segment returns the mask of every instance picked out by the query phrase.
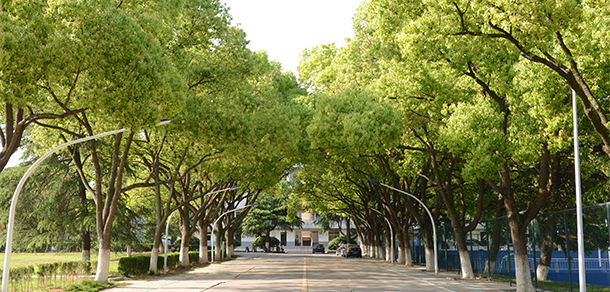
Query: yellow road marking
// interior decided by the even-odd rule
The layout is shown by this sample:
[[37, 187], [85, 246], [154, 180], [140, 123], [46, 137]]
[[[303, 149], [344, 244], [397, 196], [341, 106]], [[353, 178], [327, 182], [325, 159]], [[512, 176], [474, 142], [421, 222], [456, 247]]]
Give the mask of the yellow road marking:
[[308, 291], [307, 278], [307, 269], [306, 258], [304, 258], [303, 274], [302, 291], [302, 292], [306, 292]]

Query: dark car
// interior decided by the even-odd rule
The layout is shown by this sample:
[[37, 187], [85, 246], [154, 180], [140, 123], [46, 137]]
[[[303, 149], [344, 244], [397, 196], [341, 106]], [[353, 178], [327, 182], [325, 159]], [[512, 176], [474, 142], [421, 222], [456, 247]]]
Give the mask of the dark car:
[[315, 244], [313, 247], [312, 253], [321, 252], [321, 253], [325, 253], [325, 250], [323, 244], [317, 243], [319, 244]]
[[342, 251], [342, 256], [347, 258], [352, 257], [357, 257], [362, 258], [362, 251], [360, 247], [356, 244], [345, 244], [345, 247], [343, 253]]

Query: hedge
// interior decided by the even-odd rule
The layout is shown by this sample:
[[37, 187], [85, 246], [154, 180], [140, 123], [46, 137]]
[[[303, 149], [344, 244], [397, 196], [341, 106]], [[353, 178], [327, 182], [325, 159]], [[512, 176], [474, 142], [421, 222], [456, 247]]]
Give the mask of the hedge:
[[[263, 248], [265, 245], [265, 237], [259, 236], [253, 241], [252, 245], [255, 247], [258, 247]], [[276, 237], [271, 236], [270, 239], [270, 248], [273, 248], [279, 246], [280, 242]]]
[[[150, 260], [150, 256], [133, 256], [131, 257], [124, 257], [119, 259], [118, 272], [125, 276], [145, 274], [149, 273]], [[180, 253], [168, 253], [167, 258], [167, 268], [175, 268], [178, 266], [179, 258]], [[199, 259], [199, 251], [189, 252], [189, 262], [193, 263], [197, 263]], [[157, 262], [157, 269], [159, 270], [163, 269], [164, 263], [164, 255], [159, 255]], [[208, 259], [209, 257], [212, 255], [208, 255]]]
[[339, 236], [329, 242], [327, 248], [329, 250], [336, 250], [341, 244], [345, 244], [346, 243], [346, 239], [345, 236]]

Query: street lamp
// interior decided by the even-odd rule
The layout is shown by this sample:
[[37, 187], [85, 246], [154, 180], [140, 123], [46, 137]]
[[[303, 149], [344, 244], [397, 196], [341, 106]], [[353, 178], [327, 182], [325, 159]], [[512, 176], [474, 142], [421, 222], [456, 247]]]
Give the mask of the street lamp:
[[168, 245], [167, 243], [168, 239], [168, 235], [169, 225], [172, 217], [177, 210], [174, 210], [170, 215], [167, 221], [166, 226], [166, 230], [164, 242], [164, 274], [166, 274], [167, 266], [167, 253]]
[[[586, 292], [585, 256], [584, 245], [584, 233], [582, 209], [581, 179], [580, 172], [579, 146], [578, 133], [577, 102], [577, 96], [574, 88], [571, 88], [572, 98], [573, 129], [573, 138], [575, 177], [575, 184], [577, 220], [577, 234], [578, 256], [579, 280], [579, 288], [581, 292]], [[522, 56], [531, 61], [536, 63], [537, 61], [528, 56], [525, 52], [521, 52]]]
[[[339, 211], [341, 212], [359, 219], [367, 225], [371, 230], [373, 229], [371, 225], [363, 218], [359, 216], [355, 215], [345, 211]], [[370, 245], [365, 245], [367, 255], [370, 256], [371, 254]], [[364, 243], [362, 242], [360, 243], [364, 245]]]
[[[124, 132], [131, 129], [122, 129], [111, 131], [92, 136], [86, 137], [68, 142], [67, 142], [56, 147], [49, 151], [37, 160], [26, 172], [21, 179], [14, 193], [10, 206], [8, 223], [7, 228], [7, 234], [5, 255], [1, 286], [0, 292], [8, 292], [10, 265], [10, 260], [12, 249], [12, 244], [14, 224], [14, 219], [17, 201], [20, 193], [28, 178], [33, 172], [43, 161], [54, 153], [62, 149], [72, 145], [103, 137]], [[170, 122], [172, 120], [164, 119], [156, 126], [164, 125]]]
[[[171, 219], [173, 215], [177, 210], [174, 210], [170, 215], [166, 223], [166, 230], [164, 244], [165, 253], [164, 256], [164, 274], [166, 274], [167, 264], [167, 242], [169, 226]], [[236, 189], [240, 188], [240, 186], [234, 186], [232, 187], [223, 189], [207, 193], [206, 195], [208, 195], [217, 193]], [[200, 229], [200, 236], [203, 240], [203, 236]], [[206, 239], [204, 240], [207, 240], [207, 235], [206, 233]], [[202, 252], [206, 252], [208, 251], [204, 251]]]
[[406, 192], [390, 186], [385, 184], [381, 183], [378, 181], [371, 179], [369, 179], [369, 181], [375, 184], [377, 184], [409, 196], [413, 198], [421, 204], [422, 206], [427, 212], [430, 218], [431, 222], [433, 226], [433, 230], [434, 252], [434, 259], [435, 271], [435, 275], [438, 276], [438, 253], [436, 227], [434, 219], [430, 211], [424, 203], [416, 197]]
[[579, 285], [580, 291], [586, 292], [586, 283], [584, 247], [584, 240], [582, 206], [581, 184], [579, 152], [578, 129], [577, 110], [576, 91], [572, 88], [573, 126], [574, 144], [575, 183], [577, 219], [577, 232], [578, 254], [579, 278]]
[[389, 221], [383, 213], [375, 209], [368, 206], [366, 206], [362, 204], [359, 204], [370, 209], [371, 210], [376, 212], [380, 214], [385, 220], [389, 227], [390, 231], [390, 235], [391, 239], [390, 242], [391, 244], [390, 261], [392, 264], [394, 261], [394, 241], [393, 230], [391, 225]]
[[257, 205], [257, 203], [253, 203], [253, 204], [248, 205], [238, 208], [227, 211], [220, 215], [214, 222], [212, 226], [211, 239], [212, 248], [211, 250], [212, 258], [212, 262], [214, 262], [214, 249], [215, 245], [214, 238], [214, 232], [216, 224], [224, 215], [252, 206]]

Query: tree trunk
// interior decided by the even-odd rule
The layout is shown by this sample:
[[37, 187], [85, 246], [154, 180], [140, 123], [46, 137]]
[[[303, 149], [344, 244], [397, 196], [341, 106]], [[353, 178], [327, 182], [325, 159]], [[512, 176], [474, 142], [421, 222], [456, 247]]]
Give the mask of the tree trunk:
[[100, 283], [107, 284], [108, 282], [109, 271], [110, 261], [110, 253], [111, 255], [110, 246], [110, 240], [103, 240], [103, 237], [100, 237], [99, 242], [98, 263], [96, 272], [95, 281]]
[[[491, 238], [490, 247], [488, 255], [488, 261], [487, 261], [484, 273], [489, 274], [489, 270], [491, 267], [491, 274], [495, 273], [495, 267], [497, 259], [497, 255], [499, 251], [501, 245], [503, 245], [502, 241], [502, 226], [505, 222], [502, 220], [495, 220], [491, 223], [488, 223], [488, 226], [491, 225], [491, 231], [488, 227], [488, 229], [491, 234]], [[503, 201], [502, 199], [498, 199], [496, 207], [496, 218], [501, 217], [502, 211]], [[506, 240], [503, 241], [506, 243]]]
[[[460, 232], [455, 232], [455, 238], [460, 259], [460, 263], [462, 274], [462, 279], [471, 279], [475, 278], [472, 266], [469, 252], [465, 242], [466, 237], [464, 233]], [[461, 232], [463, 228], [459, 228]]]
[[151, 255], [149, 267], [149, 272], [153, 274], [157, 274], [158, 272], [158, 261], [159, 249], [161, 248], [162, 226], [163, 224], [158, 222], [156, 227], [155, 230], [155, 234], [151, 251]]
[[349, 244], [351, 243], [351, 230], [350, 225], [350, 221], [349, 217], [346, 221], [346, 243]]
[[405, 266], [411, 267], [413, 266], [413, 262], [410, 243], [410, 238], [408, 234], [408, 229], [403, 235], [404, 239], [403, 239], [405, 247]]
[[422, 229], [422, 233], [424, 242], [425, 255], [426, 263], [426, 271], [435, 271], [434, 254], [434, 242], [432, 234], [432, 228], [430, 227], [429, 229], [425, 228]]
[[405, 246], [403, 233], [399, 231], [397, 234], [398, 250], [397, 264], [403, 265], [407, 262], [405, 261], [406, 257], [406, 251]]
[[127, 245], [127, 257], [131, 257], [132, 255], [132, 247], [131, 245]]
[[517, 292], [532, 292], [536, 291], [533, 286], [531, 278], [531, 274], [529, 266], [529, 260], [527, 252], [525, 228], [521, 228], [516, 220], [511, 220], [509, 215], [509, 220], [514, 251], [515, 267], [515, 277], [517, 284]]
[[82, 261], [87, 262], [91, 261], [90, 260], [91, 240], [90, 233], [89, 231], [85, 231], [83, 230], [81, 234], [82, 248]]
[[226, 232], [226, 236], [227, 238], [226, 242], [227, 248], [227, 258], [229, 258], [230, 259], [234, 257], [234, 234], [232, 231], [232, 229], [228, 229]]
[[221, 256], [221, 245], [222, 239], [220, 235], [223, 233], [219, 231], [218, 230], [218, 234], [215, 236], [214, 249], [214, 259], [217, 261], [222, 261]]
[[200, 221], [199, 230], [200, 235], [199, 256], [199, 264], [206, 264], [209, 262], [207, 249], [208, 251], [207, 236], [207, 226], [203, 227]]
[[182, 235], [181, 241], [181, 245], [179, 259], [179, 264], [177, 264], [181, 267], [188, 267], [190, 266], [189, 255], [188, 257], [189, 251], [189, 244], [191, 235], [187, 232], [183, 232]]
[[391, 258], [392, 254], [392, 243], [391, 243], [393, 239], [390, 233], [388, 232], [386, 232], [385, 241], [385, 253], [386, 253], [385, 257], [385, 261], [390, 262], [391, 262], [394, 260]]
[[537, 269], [536, 277], [540, 281], [546, 281], [550, 267], [552, 257], [552, 253], [554, 248], [554, 244], [557, 228], [557, 216], [552, 215], [549, 216], [544, 225], [544, 230], [543, 232], [544, 240], [539, 263]]
[[384, 259], [384, 255], [383, 246], [382, 248], [380, 233], [375, 235], [375, 247], [376, 259], [382, 260]]

